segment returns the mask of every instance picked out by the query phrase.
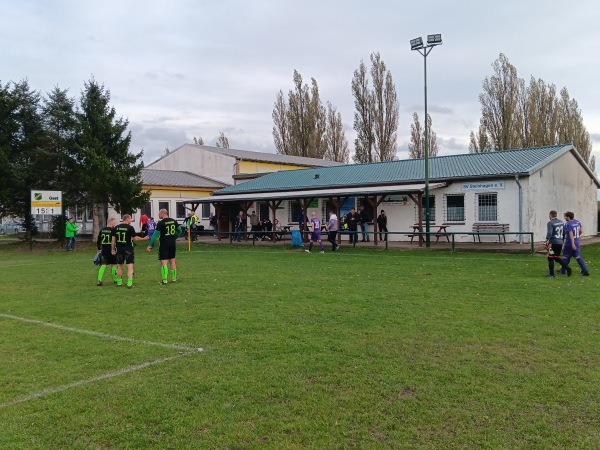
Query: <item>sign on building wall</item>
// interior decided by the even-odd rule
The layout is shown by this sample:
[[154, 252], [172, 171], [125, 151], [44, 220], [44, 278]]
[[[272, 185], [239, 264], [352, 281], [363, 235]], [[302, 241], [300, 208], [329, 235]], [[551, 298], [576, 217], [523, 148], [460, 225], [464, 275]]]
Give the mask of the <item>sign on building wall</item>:
[[408, 195], [390, 195], [385, 197], [384, 203], [395, 204], [405, 206], [408, 204], [409, 199]]
[[62, 191], [53, 191], [31, 190], [31, 214], [37, 214], [62, 215]]
[[462, 183], [462, 191], [477, 190], [501, 190], [505, 189], [505, 181], [489, 181], [487, 182], [474, 182]]

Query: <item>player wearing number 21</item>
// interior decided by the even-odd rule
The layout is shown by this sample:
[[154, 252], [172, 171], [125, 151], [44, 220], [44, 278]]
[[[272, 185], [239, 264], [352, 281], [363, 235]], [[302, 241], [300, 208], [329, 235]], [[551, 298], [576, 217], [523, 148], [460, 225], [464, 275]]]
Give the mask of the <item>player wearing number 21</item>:
[[148, 237], [138, 237], [134, 228], [131, 224], [131, 216], [128, 214], [123, 215], [122, 223], [116, 226], [113, 231], [111, 247], [113, 255], [116, 255], [117, 269], [117, 286], [122, 286], [122, 278], [123, 264], [127, 264], [127, 287], [131, 289], [133, 286], [134, 262], [134, 241], [148, 240]]
[[166, 209], [161, 209], [159, 212], [160, 221], [158, 223], [147, 248], [147, 251], [150, 252], [158, 238], [159, 242], [158, 258], [161, 263], [161, 285], [166, 285], [168, 281], [169, 269], [170, 269], [172, 282], [177, 282], [176, 255], [176, 239], [182, 234], [182, 230], [177, 221], [169, 217]]

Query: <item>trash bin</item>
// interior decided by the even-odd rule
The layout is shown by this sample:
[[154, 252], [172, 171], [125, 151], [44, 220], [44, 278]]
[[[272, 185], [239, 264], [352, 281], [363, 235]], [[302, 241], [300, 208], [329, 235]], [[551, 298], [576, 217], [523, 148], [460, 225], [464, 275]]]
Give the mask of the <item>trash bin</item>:
[[304, 245], [301, 234], [300, 230], [292, 230], [291, 233], [291, 246], [292, 248], [297, 247], [304, 247]]

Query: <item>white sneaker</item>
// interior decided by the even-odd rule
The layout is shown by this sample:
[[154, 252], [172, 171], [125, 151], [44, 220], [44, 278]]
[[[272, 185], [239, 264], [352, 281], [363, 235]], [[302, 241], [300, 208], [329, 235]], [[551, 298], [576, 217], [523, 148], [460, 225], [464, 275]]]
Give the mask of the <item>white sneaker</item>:
[[322, 254], [326, 253], [324, 251], [320, 251], [321, 255]]
[[306, 253], [311, 253], [311, 251], [309, 250], [305, 250]]

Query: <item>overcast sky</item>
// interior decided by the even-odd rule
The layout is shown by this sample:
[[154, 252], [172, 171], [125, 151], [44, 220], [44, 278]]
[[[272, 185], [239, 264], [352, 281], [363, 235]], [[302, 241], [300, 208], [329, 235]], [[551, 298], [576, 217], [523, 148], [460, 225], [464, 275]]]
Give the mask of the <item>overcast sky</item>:
[[107, 0], [0, 0], [0, 80], [3, 84], [28, 78], [31, 87], [45, 94], [57, 86], [78, 98], [84, 82], [93, 77], [111, 91], [111, 101], [118, 114], [129, 120], [132, 137], [132, 151], [143, 150], [146, 164], [160, 156], [165, 148], [174, 149], [200, 135], [207, 145], [214, 145], [221, 130], [235, 149], [275, 152], [272, 135], [272, 111], [277, 92], [291, 90], [293, 71], [298, 70], [306, 82], [315, 77], [323, 103], [330, 101], [341, 113], [352, 154], [354, 105], [350, 87], [352, 76], [362, 60], [370, 67], [369, 54], [378, 51], [394, 77], [399, 103], [398, 158], [406, 158], [413, 111], [423, 117], [423, 56], [410, 50], [409, 39], [441, 32], [444, 44], [434, 49], [427, 59], [428, 85], [428, 107], [438, 139], [439, 155], [467, 153], [469, 132], [477, 129], [481, 111], [478, 99], [484, 78], [493, 74], [491, 65], [503, 52], [527, 83], [531, 76], [568, 89], [571, 97], [577, 100], [594, 143], [594, 153], [600, 161], [600, 5], [597, 1], [509, 0], [498, 2], [467, 0], [414, 2], [385, 0], [294, 0], [177, 0], [167, 1]]

